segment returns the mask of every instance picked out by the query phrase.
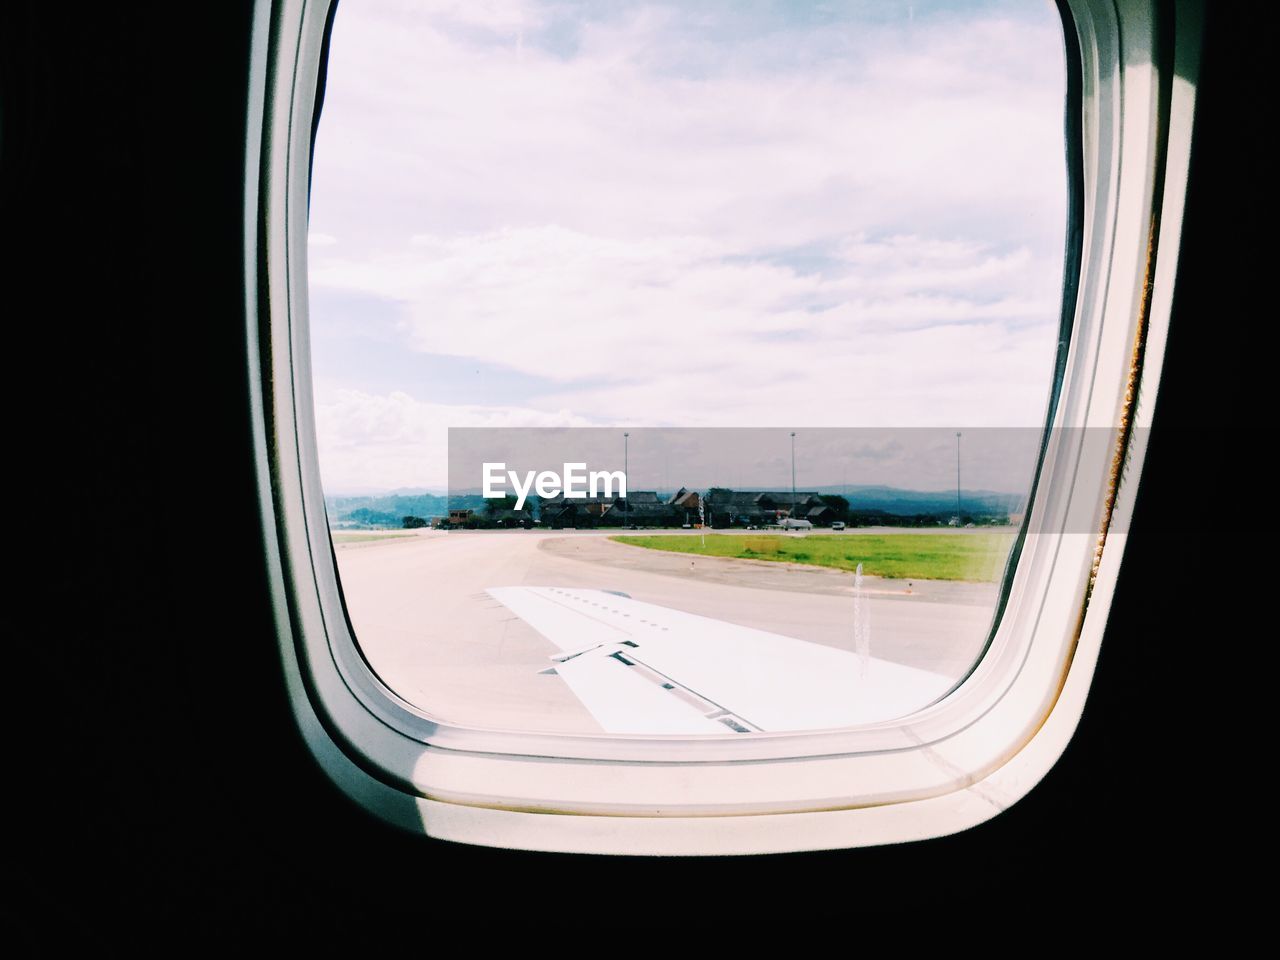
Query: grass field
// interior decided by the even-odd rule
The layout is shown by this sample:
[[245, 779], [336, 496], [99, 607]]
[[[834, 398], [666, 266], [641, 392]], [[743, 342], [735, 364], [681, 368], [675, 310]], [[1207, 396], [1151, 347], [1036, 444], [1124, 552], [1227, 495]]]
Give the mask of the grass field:
[[901, 579], [927, 579], [993, 582], [1000, 578], [1014, 535], [1003, 533], [981, 534], [846, 534], [801, 536], [708, 534], [704, 548], [696, 536], [614, 536], [609, 539], [628, 545], [696, 555], [808, 564], [852, 571], [862, 562], [864, 574]]
[[348, 543], [356, 543], [392, 539], [399, 539], [416, 536], [411, 533], [347, 533], [335, 531], [331, 535], [335, 543], [343, 544]]

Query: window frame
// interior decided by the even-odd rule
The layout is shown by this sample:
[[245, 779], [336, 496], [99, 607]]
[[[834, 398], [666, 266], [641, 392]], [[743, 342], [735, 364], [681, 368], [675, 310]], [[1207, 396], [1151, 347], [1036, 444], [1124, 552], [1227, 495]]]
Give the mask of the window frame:
[[[332, 10], [331, 0], [259, 0], [255, 12], [246, 154], [245, 259], [251, 396], [257, 479], [279, 645], [295, 719], [316, 760], [334, 783], [369, 811], [412, 832], [471, 843], [555, 851], [648, 854], [760, 853], [857, 846], [935, 837], [981, 823], [1018, 800], [1051, 768], [1075, 730], [1087, 694], [1123, 553], [1159, 379], [1179, 245], [1199, 52], [1200, 0], [1164, 6], [1145, 0], [1063, 0], [1064, 27], [1076, 33], [1067, 86], [1079, 83], [1078, 163], [1072, 183], [1079, 276], [1067, 269], [1067, 347], [1021, 550], [987, 653], [951, 695], [908, 718], [853, 729], [716, 738], [561, 734], [481, 729], [434, 719], [384, 686], [361, 656], [345, 613], [319, 480], [307, 328], [307, 211], [315, 113]], [[1106, 451], [1082, 442], [1084, 428], [1108, 433]]]

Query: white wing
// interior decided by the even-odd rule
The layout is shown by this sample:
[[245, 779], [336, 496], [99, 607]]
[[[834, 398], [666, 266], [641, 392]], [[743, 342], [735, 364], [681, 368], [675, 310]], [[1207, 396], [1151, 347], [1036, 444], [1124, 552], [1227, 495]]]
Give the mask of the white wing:
[[486, 591], [559, 648], [554, 668], [607, 732], [657, 734], [723, 734], [729, 732], [811, 730], [844, 727], [903, 716], [940, 698], [955, 682], [946, 676], [789, 637], [646, 603], [606, 591], [550, 587], [501, 587]]

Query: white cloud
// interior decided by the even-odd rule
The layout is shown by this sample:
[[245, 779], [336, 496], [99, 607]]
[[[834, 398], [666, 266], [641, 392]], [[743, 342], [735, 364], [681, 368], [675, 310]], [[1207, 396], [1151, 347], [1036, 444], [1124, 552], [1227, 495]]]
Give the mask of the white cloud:
[[[545, 49], [461, 40], [431, 16], [366, 15], [341, 10], [335, 32], [326, 105], [319, 136], [313, 215], [364, 238], [374, 249], [414, 233], [469, 232], [552, 223], [592, 235], [627, 237], [700, 233], [748, 247], [794, 243], [861, 230], [898, 232], [904, 223], [968, 222], [970, 228], [1027, 231], [1025, 211], [1061, 200], [1062, 182], [1061, 66], [1043, 53], [1061, 45], [1045, 28], [1025, 28], [1002, 22], [946, 25], [913, 34], [871, 27], [857, 34], [847, 58], [775, 65], [731, 62], [652, 64], [682, 32], [673, 15], [640, 17], [582, 30], [576, 55], [567, 58]], [[811, 36], [781, 37], [802, 46]]]
[[[315, 290], [355, 292], [400, 304], [405, 350], [482, 360], [549, 384], [518, 409], [594, 423], [721, 425], [1034, 424], [1044, 411], [1058, 319], [1064, 209], [1061, 40], [1050, 9], [1038, 25], [997, 18], [917, 18], [913, 24], [775, 22], [752, 32], [714, 7], [651, 7], [571, 24], [559, 4], [438, 2], [426, 6], [381, 1], [343, 7], [338, 13], [312, 193], [312, 223], [342, 245], [312, 244], [311, 279]], [[347, 424], [325, 448], [347, 483], [418, 484], [421, 456], [365, 452], [410, 446], [403, 416], [423, 429], [470, 423], [487, 407], [422, 406], [390, 383], [326, 422]], [[331, 383], [344, 376], [337, 368], [317, 371]]]
[[316, 403], [317, 434], [323, 483], [327, 490], [424, 486], [445, 487], [449, 427], [578, 427], [591, 425], [590, 421], [566, 411], [549, 411], [515, 407], [423, 403], [400, 391], [381, 396], [356, 390], [337, 389], [330, 400]]
[[[678, 237], [630, 243], [549, 227], [454, 238], [420, 237], [414, 251], [362, 261], [327, 259], [312, 264], [313, 284], [387, 296], [406, 304], [408, 344], [421, 352], [477, 358], [564, 385], [548, 402], [594, 418], [642, 423], [740, 425], [796, 423], [849, 425], [852, 417], [902, 423], [952, 422], [963, 413], [971, 423], [1035, 422], [1047, 391], [1049, 358], [1043, 320], [1056, 314], [1055, 272], [1023, 250], [998, 255], [977, 244], [942, 243], [903, 236], [876, 243], [860, 237], [849, 241], [819, 275], [774, 262], [733, 258], [703, 239]], [[584, 389], [579, 382], [603, 379], [611, 385]]]
[[[501, 34], [540, 24], [543, 19], [543, 8], [528, 0], [385, 0], [362, 9], [359, 14], [387, 17], [392, 27], [429, 20], [436, 24], [453, 26], [478, 27]], [[339, 14], [345, 17], [346, 9]]]

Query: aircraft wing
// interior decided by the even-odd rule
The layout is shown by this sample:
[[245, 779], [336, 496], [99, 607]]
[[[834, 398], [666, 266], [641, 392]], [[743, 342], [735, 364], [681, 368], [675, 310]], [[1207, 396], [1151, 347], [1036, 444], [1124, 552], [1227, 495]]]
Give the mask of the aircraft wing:
[[940, 698], [955, 682], [949, 677], [843, 650], [672, 609], [601, 590], [554, 587], [494, 587], [486, 591], [558, 648], [553, 668], [607, 732], [638, 734], [721, 734], [732, 732], [811, 730], [842, 727], [903, 716]]

